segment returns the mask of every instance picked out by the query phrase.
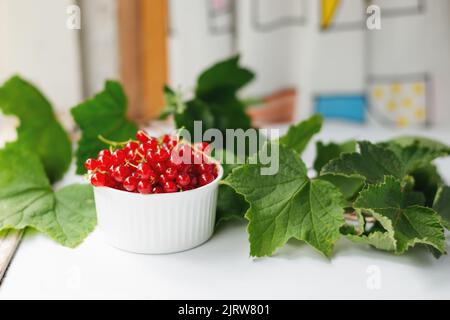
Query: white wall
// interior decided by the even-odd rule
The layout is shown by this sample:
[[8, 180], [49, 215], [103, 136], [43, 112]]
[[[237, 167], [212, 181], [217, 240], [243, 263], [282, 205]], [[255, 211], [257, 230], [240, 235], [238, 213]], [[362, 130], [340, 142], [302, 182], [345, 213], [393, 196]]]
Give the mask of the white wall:
[[209, 31], [208, 24], [208, 2], [204, 0], [169, 0], [169, 20], [171, 34], [169, 38], [168, 48], [169, 54], [169, 76], [171, 85], [175, 87], [188, 88], [192, 89], [200, 72], [218, 60], [223, 59], [231, 55], [233, 51], [233, 38], [231, 33], [213, 34]]
[[81, 85], [80, 60], [78, 46], [78, 30], [69, 30], [66, 26], [67, 15], [66, 10], [71, 1], [66, 0], [5, 0], [0, 0], [0, 83], [14, 74], [19, 74], [35, 83], [45, 94], [59, 111], [66, 111], [81, 100]]
[[84, 92], [88, 97], [103, 89], [105, 80], [112, 79], [119, 79], [120, 75], [119, 66], [118, 21], [117, 0], [80, 0], [82, 12], [82, 35], [81, 39], [83, 60], [83, 68]]
[[299, 70], [303, 51], [301, 37], [309, 15], [307, 11], [310, 7], [307, 4], [308, 0], [282, 0], [278, 1], [262, 0], [256, 0], [259, 2], [249, 1], [238, 1], [237, 11], [238, 21], [238, 50], [242, 55], [242, 64], [254, 70], [258, 77], [244, 90], [245, 94], [259, 96], [290, 86], [297, 87], [299, 82]]
[[311, 76], [312, 88], [314, 92], [323, 94], [330, 93], [362, 93], [365, 89], [366, 72], [365, 67], [366, 63], [365, 54], [365, 43], [364, 39], [366, 35], [363, 23], [365, 8], [363, 1], [345, 0], [341, 2], [332, 25], [326, 31], [319, 31], [317, 23], [315, 29], [318, 34], [314, 50], [313, 70]]

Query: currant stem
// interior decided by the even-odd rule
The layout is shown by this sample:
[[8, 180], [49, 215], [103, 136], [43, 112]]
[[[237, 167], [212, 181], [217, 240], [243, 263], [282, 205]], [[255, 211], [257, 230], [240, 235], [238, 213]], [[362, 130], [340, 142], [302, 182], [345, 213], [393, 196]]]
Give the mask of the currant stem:
[[132, 139], [126, 140], [128, 141], [119, 142], [113, 141], [106, 138], [101, 135], [97, 135], [98, 139], [104, 143], [110, 145], [114, 147], [125, 145], [131, 141], [132, 141]]
[[138, 167], [139, 166], [135, 165], [128, 161], [126, 161], [126, 165], [130, 166], [137, 169]]
[[[345, 219], [352, 221], [358, 221], [358, 218], [356, 214], [354, 213], [345, 213], [344, 216]], [[364, 218], [366, 222], [371, 223], [375, 222], [376, 221], [374, 217], [367, 217], [365, 216]]]

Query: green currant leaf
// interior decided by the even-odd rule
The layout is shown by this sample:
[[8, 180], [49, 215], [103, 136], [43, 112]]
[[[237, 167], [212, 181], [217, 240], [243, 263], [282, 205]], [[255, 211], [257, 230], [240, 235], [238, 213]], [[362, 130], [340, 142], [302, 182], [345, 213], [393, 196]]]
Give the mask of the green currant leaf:
[[29, 227], [34, 228], [41, 232], [45, 233], [64, 246], [75, 247], [92, 231], [96, 224], [96, 216], [92, 188], [88, 185], [71, 185], [53, 193], [41, 162], [35, 155], [24, 150], [2, 150], [0, 154], [0, 201], [0, 230], [9, 229], [23, 229]]
[[351, 227], [347, 224], [347, 228], [341, 228], [341, 233], [349, 240], [357, 244], [366, 244], [380, 250], [391, 251], [395, 251], [396, 247], [396, 239], [395, 239], [391, 221], [387, 218], [375, 212], [371, 216], [377, 219], [374, 223], [366, 223], [364, 216], [360, 209], [355, 209], [355, 213], [358, 217], [358, 221], [356, 225]]
[[417, 141], [403, 146], [396, 143], [384, 143], [374, 144], [364, 141], [358, 143], [360, 148], [360, 152], [348, 153], [344, 153], [338, 158], [330, 161], [321, 169], [321, 174], [338, 174], [348, 176], [355, 176], [365, 178], [367, 183], [375, 183], [383, 181], [384, 177], [388, 175], [401, 179], [421, 168], [428, 166], [431, 161], [439, 157], [447, 155], [446, 151], [439, 149], [426, 146]]
[[323, 116], [316, 114], [310, 118], [295, 125], [290, 126], [287, 133], [279, 139], [280, 144], [281, 144], [296, 151], [301, 155], [313, 136], [318, 133], [321, 129], [323, 121]]
[[[339, 157], [343, 153], [350, 153], [356, 151], [356, 141], [350, 140], [340, 144], [334, 143], [325, 144], [320, 141], [316, 142], [316, 158], [314, 162], [314, 168], [318, 174], [321, 172], [322, 167], [332, 160]], [[364, 185], [364, 179], [359, 177], [349, 177], [341, 175], [329, 174], [318, 176], [318, 179], [327, 181], [339, 188], [339, 189], [346, 199], [351, 200]]]
[[429, 138], [413, 136], [402, 136], [394, 139], [389, 140], [388, 143], [400, 145], [402, 147], [406, 147], [411, 145], [416, 144], [420, 147], [431, 149], [431, 150], [444, 152], [448, 154], [450, 154], [450, 146], [447, 145], [435, 140]]
[[348, 234], [344, 236], [351, 241], [357, 244], [364, 244], [369, 245], [377, 249], [387, 251], [395, 251], [395, 240], [393, 237], [392, 232], [374, 231], [361, 235]]
[[400, 181], [391, 176], [387, 176], [382, 183], [371, 185], [361, 192], [354, 204], [355, 208], [372, 214], [388, 233], [388, 235], [393, 235], [395, 242], [395, 252], [400, 255], [418, 243], [425, 244], [433, 247], [441, 253], [445, 253], [445, 242], [444, 229], [441, 224], [441, 220], [438, 214], [430, 208], [417, 205], [417, 195], [410, 195], [402, 190]]
[[7, 143], [6, 148], [11, 149], [25, 149], [38, 155], [43, 163], [45, 171], [51, 182], [59, 180], [67, 170], [71, 162], [72, 154], [71, 143], [67, 134], [56, 118], [51, 105], [39, 90], [30, 83], [16, 76], [8, 80], [0, 89], [0, 108], [4, 114], [17, 116], [20, 121], [20, 125], [17, 130], [18, 138], [16, 141]]
[[427, 207], [432, 207], [435, 199], [436, 193], [439, 187], [443, 185], [443, 180], [438, 171], [435, 165], [429, 164], [425, 166], [417, 169], [410, 173], [411, 176], [414, 180], [414, 185], [413, 190], [423, 193], [426, 199], [425, 203]]
[[251, 122], [249, 116], [245, 112], [245, 105], [234, 95], [228, 95], [222, 94], [208, 100], [202, 100], [209, 106], [210, 110], [214, 117], [214, 128], [221, 130], [224, 134], [226, 129], [241, 129], [246, 130], [251, 128]]
[[227, 145], [226, 136], [226, 129], [239, 129], [246, 130], [251, 128], [251, 122], [249, 117], [245, 111], [245, 105], [237, 96], [237, 92], [254, 78], [254, 74], [250, 71], [244, 68], [239, 65], [239, 56], [235, 56], [216, 64], [204, 71], [198, 78], [194, 97], [190, 100], [186, 101], [182, 101], [182, 96], [168, 87], [165, 87], [166, 107], [160, 117], [166, 118], [170, 115], [174, 116], [176, 127], [180, 128], [184, 127], [191, 135], [191, 137], [194, 141], [198, 141], [201, 137], [194, 137], [194, 121], [201, 121], [203, 133], [207, 130], [213, 128], [220, 130], [225, 138], [224, 145], [225, 149]]
[[330, 161], [321, 169], [321, 175], [326, 174], [337, 174], [352, 177], [364, 178], [367, 183], [375, 183], [383, 181], [385, 175], [390, 175], [400, 179], [403, 178], [403, 164], [396, 154], [385, 146], [373, 144], [367, 141], [358, 142], [360, 152], [348, 153], [344, 153], [338, 158]]
[[403, 164], [403, 175], [409, 174], [420, 168], [427, 166], [430, 162], [437, 158], [445, 156], [448, 154], [445, 150], [439, 148], [433, 148], [426, 146], [422, 145], [419, 140], [417, 140], [408, 145], [402, 146], [396, 143], [385, 143], [379, 144], [384, 146], [393, 151]]
[[81, 138], [78, 143], [78, 148], [76, 152], [77, 162], [77, 174], [81, 174], [85, 173], [84, 162], [89, 158], [96, 157], [99, 151], [107, 146], [97, 138], [100, 135], [112, 141], [125, 141], [133, 137], [138, 129], [136, 124], [128, 120], [126, 116], [127, 110], [127, 100], [120, 84], [114, 81], [107, 81], [104, 90], [96, 95], [92, 98], [78, 105], [71, 109], [72, 116], [82, 131]]
[[349, 177], [340, 175], [328, 174], [317, 177], [317, 179], [329, 182], [339, 189], [345, 199], [350, 200], [354, 199], [357, 194], [362, 188], [364, 185], [364, 179], [357, 177]]
[[244, 219], [245, 214], [249, 207], [249, 205], [243, 196], [235, 192], [235, 190], [229, 186], [225, 185], [220, 185], [219, 190], [217, 202], [216, 225], [217, 226], [224, 222], [231, 220], [239, 220]]
[[349, 153], [356, 152], [356, 141], [352, 140], [338, 144], [331, 142], [332, 143], [325, 144], [319, 140], [316, 144], [316, 158], [313, 166], [317, 173], [320, 173], [321, 170], [329, 161], [339, 157], [343, 153]]
[[174, 114], [175, 123], [177, 128], [183, 128], [188, 131], [191, 135], [191, 140], [197, 142], [202, 139], [196, 139], [194, 135], [194, 121], [202, 121], [202, 127], [203, 131], [214, 127], [214, 117], [209, 106], [202, 101], [198, 99], [194, 99], [185, 103], [185, 109], [180, 113], [178, 112]]
[[[242, 195], [238, 194], [234, 189], [227, 185], [220, 184], [217, 202], [216, 223], [216, 227], [229, 220], [243, 220], [246, 212], [249, 207], [249, 205]], [[216, 150], [214, 156], [217, 160], [221, 162], [224, 171], [223, 178], [224, 179], [231, 173], [233, 169], [239, 166], [236, 162], [237, 158], [236, 155], [226, 150]]]
[[217, 96], [229, 95], [233, 95], [240, 89], [252, 81], [254, 77], [254, 73], [249, 70], [239, 66], [239, 57], [238, 55], [217, 63], [206, 70], [200, 75], [197, 81], [196, 94], [197, 97], [207, 101], [215, 100]]
[[[289, 239], [294, 238], [305, 241], [326, 256], [331, 256], [334, 243], [338, 240], [340, 227], [344, 224], [343, 212], [344, 200], [341, 194], [334, 186], [327, 182], [319, 180], [310, 180], [307, 176], [306, 167], [295, 151], [280, 144], [279, 149], [279, 171], [273, 175], [261, 175], [261, 168], [266, 167], [259, 162], [255, 163], [256, 154], [249, 163], [235, 168], [224, 182], [234, 188], [238, 193], [242, 194], [250, 205], [245, 217], [249, 220], [248, 228], [251, 256], [269, 256], [278, 248], [284, 245]], [[267, 149], [272, 145], [266, 143], [258, 155], [270, 154]]]
[[433, 209], [442, 217], [444, 226], [450, 230], [450, 187], [448, 186], [441, 186], [438, 190], [436, 194], [436, 197], [433, 204]]

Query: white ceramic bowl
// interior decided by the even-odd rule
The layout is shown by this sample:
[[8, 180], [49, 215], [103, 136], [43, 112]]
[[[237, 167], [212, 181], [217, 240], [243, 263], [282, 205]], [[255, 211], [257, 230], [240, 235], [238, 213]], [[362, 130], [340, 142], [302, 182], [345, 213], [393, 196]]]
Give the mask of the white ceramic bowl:
[[205, 242], [211, 237], [214, 227], [218, 189], [218, 185], [223, 173], [223, 168], [219, 165], [218, 177], [211, 183], [196, 189], [177, 193], [151, 194], [146, 195], [127, 192], [105, 187], [95, 187], [94, 191], [98, 223], [98, 227], [109, 244], [120, 249], [136, 253], [155, 254], [172, 253], [191, 249]]

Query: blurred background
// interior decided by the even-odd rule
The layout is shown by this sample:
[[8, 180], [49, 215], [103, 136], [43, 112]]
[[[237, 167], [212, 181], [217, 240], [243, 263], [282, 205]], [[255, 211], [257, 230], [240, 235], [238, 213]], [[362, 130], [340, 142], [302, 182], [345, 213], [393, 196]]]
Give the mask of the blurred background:
[[[256, 72], [256, 79], [240, 93], [249, 102], [248, 112], [256, 126], [268, 126], [292, 122], [318, 112], [335, 121], [364, 126], [378, 125], [388, 128], [422, 128], [445, 127], [450, 121], [450, 0], [188, 0], [0, 0], [0, 83], [17, 73], [35, 83], [53, 103], [60, 117], [70, 122], [69, 108], [102, 89], [105, 79], [121, 79], [129, 98], [129, 115], [135, 120], [148, 121], [157, 117], [164, 105], [162, 86], [167, 83], [189, 95], [200, 72], [215, 62], [237, 53], [241, 54], [241, 64]], [[374, 6], [380, 9], [379, 21], [375, 21], [375, 28], [368, 27], [368, 20], [378, 19], [375, 12], [368, 10]]]

